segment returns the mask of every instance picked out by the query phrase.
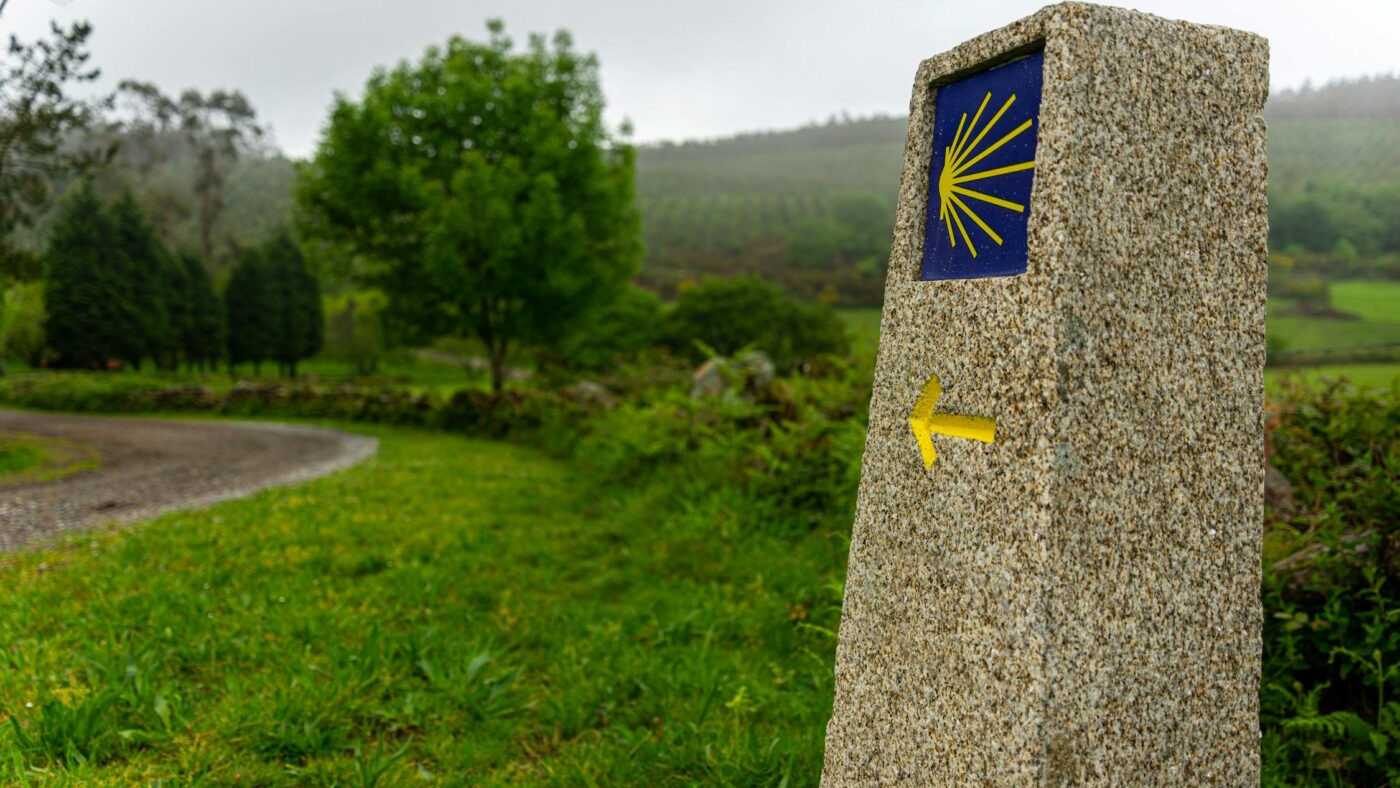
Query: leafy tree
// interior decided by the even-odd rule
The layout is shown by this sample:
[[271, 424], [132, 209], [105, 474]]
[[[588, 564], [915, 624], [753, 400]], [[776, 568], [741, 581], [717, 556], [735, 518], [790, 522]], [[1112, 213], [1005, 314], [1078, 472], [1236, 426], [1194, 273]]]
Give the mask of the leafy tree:
[[649, 291], [630, 285], [616, 298], [588, 312], [581, 321], [581, 326], [553, 348], [563, 365], [579, 369], [603, 369], [646, 348], [656, 346], [661, 341], [662, 307], [660, 299]]
[[568, 33], [558, 32], [551, 42], [533, 35], [525, 52], [517, 52], [499, 22], [491, 22], [489, 42], [481, 44], [454, 37], [443, 47], [430, 47], [419, 62], [377, 71], [368, 81], [362, 102], [338, 96], [315, 159], [299, 173], [298, 196], [310, 235], [342, 245], [371, 261], [365, 277], [391, 298], [385, 316], [401, 334], [418, 338], [451, 333], [478, 337], [486, 347], [495, 391], [504, 384], [508, 354], [517, 343], [553, 343], [569, 332], [589, 309], [614, 297], [635, 270], [640, 254], [638, 217], [633, 204], [634, 151], [605, 129], [596, 57], [575, 53]]
[[326, 321], [326, 356], [351, 364], [358, 375], [370, 375], [377, 369], [383, 350], [383, 340], [378, 311], [381, 305], [373, 292], [345, 297], [342, 303], [331, 308], [333, 313]]
[[[93, 160], [90, 155], [65, 153], [61, 147], [68, 133], [87, 124], [93, 115], [93, 105], [73, 98], [65, 92], [72, 85], [97, 79], [99, 71], [87, 67], [86, 41], [92, 29], [87, 23], [76, 23], [66, 30], [55, 24], [51, 27], [52, 39], [25, 44], [11, 35], [6, 59], [0, 67], [0, 325], [10, 325], [16, 318], [7, 311], [19, 302], [7, 296], [7, 290], [17, 283], [34, 279], [33, 256], [13, 244], [15, 230], [31, 225], [48, 205], [51, 195], [50, 182], [59, 172], [82, 169]], [[5, 371], [0, 357], [0, 375]]]
[[33, 367], [42, 363], [45, 349], [44, 322], [44, 283], [40, 281], [29, 281], [10, 287], [4, 294], [5, 303], [0, 314], [0, 336], [3, 340], [3, 350], [0, 354], [0, 373], [4, 370], [5, 355], [11, 353], [24, 359]]
[[[129, 124], [134, 143], [146, 142], [151, 152], [159, 149], [149, 141], [179, 130], [195, 156], [192, 186], [195, 195], [201, 252], [205, 260], [214, 260], [213, 234], [215, 225], [225, 207], [225, 190], [229, 169], [245, 150], [262, 139], [265, 130], [257, 122], [256, 111], [240, 91], [215, 90], [206, 95], [189, 88], [177, 98], [168, 97], [152, 84], [126, 79], [119, 86], [119, 91], [133, 98], [145, 111]], [[147, 168], [153, 165], [156, 159], [148, 157]]]
[[42, 40], [26, 45], [11, 35], [5, 64], [0, 66], [0, 258], [9, 257], [12, 233], [17, 228], [30, 225], [50, 201], [50, 179], [58, 172], [90, 163], [90, 157], [64, 154], [61, 147], [68, 133], [89, 123], [95, 107], [64, 93], [71, 85], [96, 80], [100, 72], [85, 66], [90, 56], [85, 47], [92, 26], [78, 22], [67, 30], [52, 24], [52, 40]]

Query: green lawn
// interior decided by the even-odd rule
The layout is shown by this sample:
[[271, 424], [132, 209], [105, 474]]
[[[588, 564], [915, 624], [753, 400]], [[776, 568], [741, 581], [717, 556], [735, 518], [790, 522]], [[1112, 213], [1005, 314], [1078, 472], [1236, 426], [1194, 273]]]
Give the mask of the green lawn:
[[[410, 390], [415, 394], [433, 393], [445, 398], [465, 387], [487, 388], [490, 381], [486, 373], [468, 370], [462, 365], [443, 360], [428, 360], [405, 351], [394, 353], [380, 363], [372, 376], [356, 377], [351, 363], [336, 360], [316, 358], [299, 363], [298, 371], [302, 380], [314, 380], [323, 384], [351, 381], [366, 383], [383, 383]], [[255, 374], [251, 364], [239, 366], [236, 380], [223, 370], [200, 373], [183, 370], [166, 373], [146, 364], [140, 372], [126, 371], [103, 373], [110, 378], [136, 377], [173, 383], [199, 384], [217, 391], [228, 390], [237, 380], [270, 382], [287, 381], [278, 375], [275, 363], [262, 364], [260, 374]], [[17, 359], [10, 359], [11, 372], [28, 372], [35, 371]]]
[[77, 536], [55, 549], [9, 557], [0, 573], [0, 784], [325, 786], [404, 785], [810, 785], [817, 779], [832, 690], [832, 660], [847, 546], [846, 533], [804, 529], [788, 535], [749, 530], [744, 517], [722, 505], [673, 512], [650, 490], [592, 486], [574, 467], [521, 447], [408, 430], [379, 429], [381, 456], [339, 475], [198, 512], [176, 513], [123, 532]]

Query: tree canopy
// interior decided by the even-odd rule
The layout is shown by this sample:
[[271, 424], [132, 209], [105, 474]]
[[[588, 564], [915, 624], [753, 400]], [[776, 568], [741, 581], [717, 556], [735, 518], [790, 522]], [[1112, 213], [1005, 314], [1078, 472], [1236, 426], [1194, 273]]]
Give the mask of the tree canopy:
[[572, 329], [589, 309], [616, 296], [635, 271], [640, 257], [639, 224], [634, 204], [634, 150], [606, 129], [596, 58], [574, 52], [569, 35], [561, 31], [550, 41], [532, 35], [525, 51], [517, 51], [499, 22], [492, 22], [487, 44], [454, 37], [441, 47], [430, 47], [420, 61], [373, 73], [359, 102], [338, 96], [314, 160], [299, 173], [298, 198], [309, 234], [343, 246], [369, 263], [360, 273], [390, 297], [386, 317], [401, 335], [419, 338], [451, 333], [480, 338], [487, 350], [495, 389], [503, 384], [507, 353], [517, 342], [551, 343]]
[[11, 36], [4, 64], [0, 66], [0, 264], [10, 256], [9, 237], [16, 228], [29, 225], [49, 202], [52, 180], [60, 172], [85, 163], [88, 157], [62, 151], [66, 133], [85, 126], [93, 117], [93, 105], [64, 93], [74, 84], [95, 80], [101, 72], [87, 65], [86, 41], [92, 30], [87, 23], [76, 23], [66, 30], [53, 23], [51, 29], [52, 39], [26, 44]]

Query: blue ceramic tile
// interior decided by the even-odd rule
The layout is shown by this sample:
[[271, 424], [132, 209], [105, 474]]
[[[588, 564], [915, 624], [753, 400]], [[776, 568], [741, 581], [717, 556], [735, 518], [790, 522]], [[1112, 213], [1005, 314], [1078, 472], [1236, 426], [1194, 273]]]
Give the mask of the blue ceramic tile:
[[923, 281], [1016, 275], [1027, 270], [1027, 236], [1041, 100], [1043, 53], [1037, 53], [938, 88], [935, 97], [934, 137], [922, 275]]

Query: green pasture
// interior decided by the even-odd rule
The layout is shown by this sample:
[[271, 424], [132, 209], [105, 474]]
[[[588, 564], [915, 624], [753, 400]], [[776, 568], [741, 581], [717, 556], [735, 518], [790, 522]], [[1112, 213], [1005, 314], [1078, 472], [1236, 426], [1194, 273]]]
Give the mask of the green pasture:
[[1343, 311], [1351, 313], [1368, 322], [1400, 328], [1400, 281], [1343, 281], [1330, 284], [1329, 289], [1334, 306]]
[[333, 477], [201, 511], [172, 514], [125, 532], [77, 536], [53, 549], [9, 556], [0, 570], [0, 783], [7, 785], [353, 786], [426, 785], [815, 785], [832, 694], [832, 662], [847, 544], [844, 533], [802, 528], [788, 535], [745, 529], [746, 519], [721, 501], [702, 510], [667, 508], [652, 489], [598, 488], [570, 466], [525, 448], [408, 430], [378, 429], [380, 456]]
[[1266, 389], [1271, 393], [1278, 394], [1284, 386], [1301, 385], [1310, 388], [1319, 388], [1335, 382], [1344, 382], [1360, 389], [1400, 391], [1400, 363], [1359, 363], [1295, 367], [1272, 367], [1265, 370]]
[[1270, 338], [1281, 342], [1283, 349], [1289, 351], [1319, 348], [1344, 348], [1353, 346], [1400, 342], [1400, 281], [1346, 281], [1329, 284], [1332, 306], [1341, 312], [1353, 315], [1354, 319], [1321, 318], [1292, 315], [1272, 303], [1267, 328]]

